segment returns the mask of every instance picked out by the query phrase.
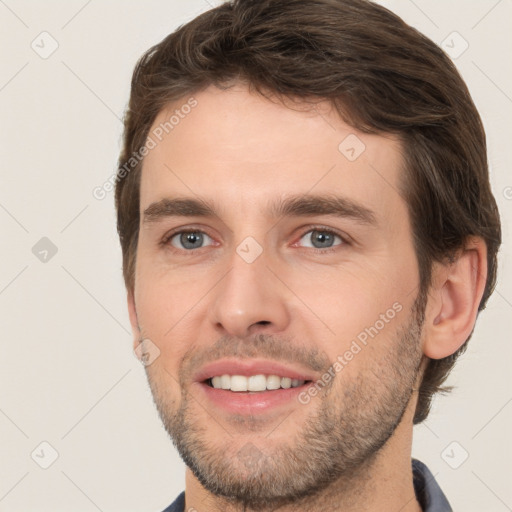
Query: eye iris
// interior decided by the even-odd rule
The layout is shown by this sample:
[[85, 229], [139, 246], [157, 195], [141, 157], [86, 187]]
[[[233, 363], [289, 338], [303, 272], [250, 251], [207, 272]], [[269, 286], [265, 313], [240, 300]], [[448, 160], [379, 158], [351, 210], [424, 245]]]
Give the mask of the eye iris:
[[330, 247], [335, 239], [332, 234], [325, 232], [316, 230], [312, 232], [311, 236], [312, 244], [317, 248]]
[[196, 232], [189, 232], [187, 233], [182, 233], [180, 237], [180, 241], [183, 247], [190, 249], [196, 248], [201, 246], [203, 241], [203, 234]]

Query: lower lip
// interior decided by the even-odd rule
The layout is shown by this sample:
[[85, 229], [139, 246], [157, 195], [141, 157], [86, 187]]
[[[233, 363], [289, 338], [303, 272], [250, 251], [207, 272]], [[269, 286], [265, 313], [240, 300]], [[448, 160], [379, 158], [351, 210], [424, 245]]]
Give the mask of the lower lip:
[[293, 388], [273, 390], [262, 392], [234, 392], [227, 390], [214, 388], [202, 382], [197, 383], [208, 400], [230, 413], [237, 414], [252, 414], [263, 413], [275, 408], [295, 403], [300, 404], [298, 397], [311, 383], [309, 382], [301, 386]]

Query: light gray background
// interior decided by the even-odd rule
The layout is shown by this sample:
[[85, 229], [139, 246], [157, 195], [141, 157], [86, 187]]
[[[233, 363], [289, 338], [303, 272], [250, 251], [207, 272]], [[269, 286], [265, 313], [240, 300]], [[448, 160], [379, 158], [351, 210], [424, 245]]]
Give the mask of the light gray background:
[[[213, 5], [203, 0], [104, 1], [96, 0], [50, 1], [0, 0], [0, 94], [1, 144], [0, 230], [2, 234], [0, 276], [1, 346], [0, 369], [0, 511], [162, 511], [184, 487], [184, 467], [160, 423], [149, 392], [142, 367], [134, 357], [121, 270], [121, 254], [116, 233], [112, 192], [102, 202], [92, 196], [93, 187], [101, 186], [115, 170], [122, 127], [120, 120], [127, 101], [132, 68], [141, 53], [177, 27]], [[487, 0], [392, 0], [381, 2], [438, 43], [448, 45], [455, 56], [468, 42], [469, 48], [454, 60], [467, 82], [484, 121], [488, 137], [492, 185], [503, 217], [504, 245], [500, 253], [499, 284], [485, 312], [480, 317], [469, 348], [449, 380], [459, 388], [450, 396], [438, 398], [428, 422], [415, 428], [413, 455], [428, 464], [456, 510], [498, 512], [512, 510], [511, 459], [512, 391], [510, 381], [512, 354], [510, 335], [512, 308], [510, 225], [512, 210], [511, 146], [512, 82], [510, 59], [512, 52], [512, 1]], [[55, 255], [33, 252], [32, 248], [45, 236], [59, 249]], [[39, 466], [51, 462], [52, 449], [40, 442], [47, 441], [60, 456], [47, 470]], [[39, 54], [50, 51], [55, 39], [59, 48], [44, 60]]]

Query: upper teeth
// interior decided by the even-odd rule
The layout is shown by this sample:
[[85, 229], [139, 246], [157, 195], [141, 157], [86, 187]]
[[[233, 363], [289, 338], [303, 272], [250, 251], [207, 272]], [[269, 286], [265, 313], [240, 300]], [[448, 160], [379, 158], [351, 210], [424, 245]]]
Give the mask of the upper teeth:
[[256, 391], [275, 390], [281, 388], [287, 389], [291, 387], [297, 387], [303, 385], [306, 381], [274, 375], [270, 375], [266, 376], [262, 374], [250, 376], [232, 375], [224, 374], [226, 375], [212, 377], [211, 382], [214, 388], [235, 391]]

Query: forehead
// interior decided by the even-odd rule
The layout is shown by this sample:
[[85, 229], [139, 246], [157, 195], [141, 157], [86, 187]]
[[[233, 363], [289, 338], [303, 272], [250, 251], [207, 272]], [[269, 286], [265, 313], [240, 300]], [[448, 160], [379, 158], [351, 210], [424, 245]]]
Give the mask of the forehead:
[[399, 208], [404, 212], [405, 204], [399, 193], [399, 180], [402, 170], [401, 143], [391, 135], [371, 135], [362, 133], [345, 123], [327, 101], [310, 104], [297, 102], [284, 104], [276, 99], [268, 99], [239, 85], [224, 91], [212, 86], [192, 96], [173, 103], [159, 113], [149, 132], [152, 148], [144, 159], [141, 184], [141, 211], [151, 203], [166, 197], [183, 196], [201, 198], [219, 204], [223, 209], [256, 207], [284, 197], [307, 193], [340, 195], [359, 201], [385, 219]]

